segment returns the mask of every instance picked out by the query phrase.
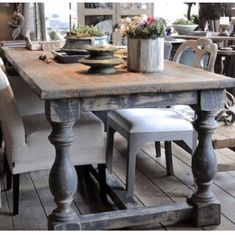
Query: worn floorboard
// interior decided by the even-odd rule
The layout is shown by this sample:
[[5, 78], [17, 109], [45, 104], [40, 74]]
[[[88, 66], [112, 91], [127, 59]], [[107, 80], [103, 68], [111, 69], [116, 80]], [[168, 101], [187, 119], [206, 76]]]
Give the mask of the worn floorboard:
[[0, 208], [0, 230], [12, 230], [14, 229], [12, 219], [10, 215], [9, 207], [8, 205], [8, 201], [6, 195], [6, 193], [4, 191], [4, 186], [2, 182], [2, 177], [0, 177], [1, 191], [2, 189], [1, 196], [2, 204], [2, 208]]
[[[215, 194], [217, 199], [221, 202], [222, 220], [225, 224], [221, 223], [219, 226], [212, 228], [221, 230], [226, 229], [231, 226], [231, 231], [234, 227], [235, 223], [234, 219], [235, 214], [235, 210], [233, 205], [235, 205], [235, 197], [229, 193], [224, 190], [223, 185], [227, 185], [227, 182], [221, 182], [221, 178], [230, 180], [229, 191], [234, 191], [235, 187], [235, 178], [226, 172], [218, 172], [215, 178], [211, 188], [213, 193]], [[173, 158], [175, 175], [178, 179], [186, 185], [193, 190], [194, 188], [194, 184], [190, 166], [191, 162], [190, 155], [188, 154], [178, 146], [174, 145], [174, 151], [175, 157]], [[146, 147], [148, 148], [143, 149], [152, 156], [155, 149]], [[156, 162], [157, 161], [165, 167], [165, 162], [163, 158], [156, 158]], [[220, 183], [221, 187], [218, 186]], [[206, 227], [202, 229], [207, 229]]]
[[[20, 193], [19, 214], [15, 216], [12, 216], [13, 225], [16, 230], [40, 230], [44, 229], [47, 225], [47, 221], [44, 219], [46, 215], [43, 207], [40, 201], [37, 193], [32, 182], [29, 174], [22, 174], [20, 178]], [[7, 196], [9, 203], [11, 213], [12, 211], [12, 190], [7, 191]]]
[[[190, 165], [191, 161], [190, 155], [176, 145], [172, 146], [174, 155], [173, 161], [174, 165], [174, 176], [166, 176], [164, 152], [162, 148], [162, 157], [156, 159], [154, 145], [149, 142], [137, 156], [137, 160], [135, 190], [135, 199], [140, 207], [145, 206], [160, 205], [178, 202], [185, 202], [185, 198], [193, 193], [194, 187], [194, 183]], [[12, 189], [8, 192], [4, 192], [5, 182], [5, 174], [1, 173], [0, 177], [2, 202], [3, 206], [0, 210], [0, 230], [47, 230], [47, 220], [46, 216], [55, 208], [55, 203], [48, 187], [48, 179], [49, 171], [38, 171], [27, 174], [22, 174], [21, 178], [20, 201], [20, 214], [16, 216], [11, 216], [12, 200]], [[153, 225], [137, 226], [130, 228], [124, 228], [124, 230], [226, 230], [235, 230], [235, 171], [218, 172], [212, 186], [212, 190], [220, 202], [222, 207], [221, 222], [220, 226], [215, 226], [196, 228], [192, 225], [191, 221], [182, 221], [177, 223], [167, 222]], [[79, 181], [78, 191], [75, 195], [74, 200], [73, 207], [78, 213], [85, 214], [110, 210], [112, 203], [107, 206], [103, 206], [100, 202], [97, 190], [93, 189], [82, 181]], [[120, 136], [116, 136], [116, 148], [114, 152], [114, 176], [124, 185], [125, 183], [126, 155], [126, 143]], [[220, 162], [228, 163], [234, 160], [235, 153], [227, 149], [220, 149], [216, 151]], [[0, 168], [2, 172], [2, 157], [0, 161]], [[0, 151], [0, 158], [2, 156]]]

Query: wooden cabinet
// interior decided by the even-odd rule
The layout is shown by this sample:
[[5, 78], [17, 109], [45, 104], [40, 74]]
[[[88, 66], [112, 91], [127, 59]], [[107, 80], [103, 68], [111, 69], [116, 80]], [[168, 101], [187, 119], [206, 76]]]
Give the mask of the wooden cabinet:
[[97, 23], [106, 21], [106, 23], [110, 23], [108, 31], [111, 33], [111, 40], [113, 44], [117, 45], [121, 45], [121, 37], [120, 32], [117, 27], [115, 31], [115, 26], [117, 25], [121, 18], [129, 16], [140, 15], [144, 14], [149, 15], [153, 15], [153, 3], [100, 3], [78, 3], [78, 15], [77, 13], [78, 19], [78, 23], [80, 26], [89, 25], [96, 25]]
[[11, 33], [12, 29], [9, 27], [8, 22], [12, 20], [11, 19], [14, 9], [14, 5], [13, 4], [9, 4], [7, 5], [3, 3], [0, 3], [0, 41], [9, 40], [11, 40]]

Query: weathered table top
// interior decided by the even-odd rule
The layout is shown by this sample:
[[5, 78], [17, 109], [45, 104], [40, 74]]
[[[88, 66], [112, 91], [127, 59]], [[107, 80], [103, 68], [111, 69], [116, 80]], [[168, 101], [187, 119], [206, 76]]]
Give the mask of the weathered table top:
[[110, 75], [87, 74], [88, 67], [78, 63], [72, 64], [62, 64], [58, 63], [53, 60], [49, 64], [39, 59], [39, 55], [47, 55], [48, 58], [52, 58], [51, 52], [37, 51], [30, 51], [23, 48], [18, 49], [4, 49], [5, 55], [7, 59], [16, 69], [19, 73], [35, 91], [41, 99], [49, 100], [51, 99], [95, 97], [105, 95], [118, 95], [147, 93], [151, 92], [156, 93], [160, 92], [162, 93], [188, 91], [196, 90], [217, 89], [235, 87], [235, 80], [231, 78], [213, 73], [207, 72], [187, 66], [174, 63], [169, 61], [165, 61], [165, 68], [163, 72], [152, 74], [135, 73], [129, 72], [122, 68], [117, 69], [117, 73]]

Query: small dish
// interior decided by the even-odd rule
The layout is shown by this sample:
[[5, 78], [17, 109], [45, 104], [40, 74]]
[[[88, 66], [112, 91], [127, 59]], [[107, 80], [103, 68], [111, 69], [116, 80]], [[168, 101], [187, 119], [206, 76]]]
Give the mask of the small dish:
[[84, 57], [89, 55], [89, 52], [85, 50], [52, 50], [51, 52], [54, 57], [54, 59], [58, 61], [58, 62], [65, 63], [78, 63], [80, 59]]

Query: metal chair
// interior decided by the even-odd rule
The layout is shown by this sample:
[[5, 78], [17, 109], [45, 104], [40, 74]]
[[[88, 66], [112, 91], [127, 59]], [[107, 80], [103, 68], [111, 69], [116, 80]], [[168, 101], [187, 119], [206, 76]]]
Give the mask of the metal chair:
[[[165, 143], [166, 166], [168, 176], [173, 174], [172, 154], [171, 147], [171, 141], [184, 141], [188, 148], [192, 149], [192, 153], [196, 147], [196, 142], [194, 133], [194, 129], [191, 123], [191, 120], [172, 108], [165, 108], [161, 109], [157, 108], [152, 109], [148, 108], [142, 109], [134, 108], [136, 109], [127, 109], [112, 111], [107, 114], [107, 135], [106, 154], [107, 168], [109, 172], [112, 172], [113, 145], [114, 133], [117, 132], [128, 140], [128, 153], [126, 179], [126, 189], [129, 196], [133, 196], [134, 191], [135, 173], [136, 156], [146, 142], [155, 141], [155, 142], [164, 141]], [[208, 62], [205, 69], [213, 71], [213, 64], [214, 66], [217, 50], [217, 45], [212, 43], [212, 41], [208, 39], [202, 40], [200, 39], [196, 41], [189, 40], [182, 44], [177, 51], [174, 57], [174, 61], [178, 63], [180, 57], [186, 49], [191, 48], [195, 52], [196, 56], [191, 65], [200, 69], [202, 64], [205, 64], [205, 55], [207, 56]]]
[[[7, 188], [10, 188], [12, 176], [13, 176], [13, 215], [18, 214], [19, 202], [19, 192], [20, 174], [33, 171], [45, 169], [50, 169], [54, 161], [55, 151], [53, 145], [49, 144], [48, 137], [51, 131], [51, 127], [45, 117], [44, 113], [39, 113], [24, 115], [24, 116], [20, 114], [13, 92], [7, 77], [4, 72], [0, 69], [0, 118], [2, 126], [3, 139], [5, 144], [5, 165], [8, 164], [7, 183]], [[74, 131], [76, 139], [71, 146], [71, 160], [74, 165], [101, 164], [105, 164], [105, 137], [104, 126], [101, 120], [89, 111], [85, 113], [81, 113], [81, 117], [74, 127]]]

